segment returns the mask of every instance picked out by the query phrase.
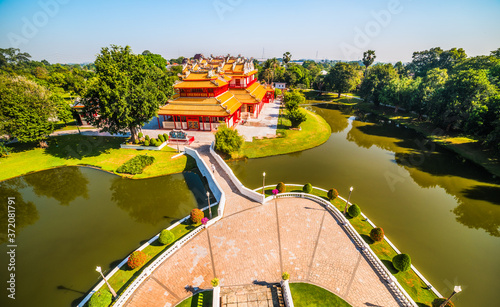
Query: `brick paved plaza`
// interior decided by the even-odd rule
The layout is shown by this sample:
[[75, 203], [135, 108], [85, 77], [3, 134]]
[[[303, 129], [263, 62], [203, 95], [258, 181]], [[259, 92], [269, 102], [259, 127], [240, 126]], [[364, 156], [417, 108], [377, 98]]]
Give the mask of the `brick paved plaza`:
[[[325, 288], [339, 296], [354, 306], [399, 306], [392, 295], [334, 218], [319, 204], [310, 200], [291, 198], [279, 199], [276, 205], [274, 201], [262, 205], [237, 194], [234, 186], [227, 181], [227, 175], [219, 173], [220, 167], [216, 172], [216, 178], [227, 196], [226, 207], [224, 218], [208, 229], [201, 232], [180, 250], [167, 260], [142, 284], [129, 301], [127, 306], [174, 306], [198, 289], [211, 289], [210, 280], [215, 277], [219, 278], [221, 287], [248, 285], [256, 282], [267, 283], [279, 283], [283, 271], [290, 272], [290, 282], [309, 282]], [[197, 149], [208, 164], [216, 161], [209, 155], [208, 150], [205, 146]]]

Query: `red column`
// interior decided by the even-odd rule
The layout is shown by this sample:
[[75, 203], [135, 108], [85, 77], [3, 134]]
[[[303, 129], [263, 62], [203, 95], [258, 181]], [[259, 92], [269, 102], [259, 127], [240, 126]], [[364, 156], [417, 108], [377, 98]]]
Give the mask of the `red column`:
[[157, 118], [159, 129], [162, 129], [161, 125], [160, 127], [159, 115]]

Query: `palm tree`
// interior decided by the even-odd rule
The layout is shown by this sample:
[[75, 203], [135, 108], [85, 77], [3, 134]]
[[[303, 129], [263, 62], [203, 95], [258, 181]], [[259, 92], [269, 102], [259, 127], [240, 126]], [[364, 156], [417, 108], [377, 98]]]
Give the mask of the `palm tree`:
[[286, 51], [283, 55], [283, 61], [285, 64], [285, 66], [290, 62], [292, 55], [291, 53], [287, 51], [287, 53]]
[[368, 50], [363, 53], [363, 63], [365, 66], [365, 76], [369, 66], [372, 65], [376, 57], [375, 52], [374, 50]]

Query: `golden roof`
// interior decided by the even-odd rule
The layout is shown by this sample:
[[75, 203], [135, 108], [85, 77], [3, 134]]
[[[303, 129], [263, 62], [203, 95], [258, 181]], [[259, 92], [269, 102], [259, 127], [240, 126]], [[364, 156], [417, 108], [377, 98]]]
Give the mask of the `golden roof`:
[[215, 75], [211, 77], [208, 77], [208, 72], [198, 71], [196, 72], [190, 72], [188, 76], [183, 78], [184, 81], [197, 80], [208, 80], [217, 79], [217, 76]]
[[227, 92], [215, 98], [205, 98], [182, 97], [169, 101], [168, 104], [160, 108], [158, 115], [171, 115], [188, 116], [192, 115], [199, 116], [213, 116], [222, 117], [231, 115], [241, 107], [242, 103], [237, 100], [231, 93]]
[[241, 102], [247, 104], [253, 104], [260, 103], [266, 94], [267, 93], [267, 89], [258, 82], [256, 82], [246, 89], [230, 89], [230, 92]]
[[176, 89], [187, 88], [216, 88], [227, 85], [229, 83], [221, 79], [213, 79], [215, 80], [205, 81], [182, 81], [179, 83], [174, 85], [175, 90]]

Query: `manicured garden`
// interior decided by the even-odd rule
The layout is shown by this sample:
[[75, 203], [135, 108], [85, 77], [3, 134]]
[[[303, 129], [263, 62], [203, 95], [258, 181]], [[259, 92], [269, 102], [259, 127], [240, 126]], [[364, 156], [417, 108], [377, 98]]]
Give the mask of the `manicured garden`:
[[[119, 269], [115, 274], [108, 279], [109, 283], [119, 296], [141, 273], [144, 268], [158, 257], [167, 249], [190, 232], [209, 220], [203, 216], [208, 216], [209, 212], [207, 208], [204, 212], [198, 209], [193, 209], [190, 216], [191, 218], [186, 220], [170, 230], [165, 229], [160, 232], [159, 238], [146, 247], [141, 251], [134, 251], [130, 256], [126, 264]], [[108, 287], [104, 284], [100, 289], [95, 296], [108, 292]], [[215, 219], [218, 209], [218, 205], [211, 208]], [[92, 303], [88, 303], [88, 307], [93, 307]], [[108, 305], [104, 304], [103, 306], [108, 306]], [[211, 296], [210, 301], [211, 304]]]
[[[381, 236], [380, 232], [375, 230], [371, 237], [370, 234], [374, 228], [359, 214], [359, 206], [351, 205], [349, 209], [347, 216], [351, 224], [375, 253], [382, 262], [396, 278], [401, 285], [412, 298], [420, 306], [431, 306], [436, 296], [431, 290], [428, 290], [425, 284], [413, 270], [399, 271], [396, 267], [403, 269], [407, 269], [409, 265], [406, 258], [400, 256], [397, 258], [405, 258], [396, 260], [393, 264], [393, 258], [398, 255], [394, 249], [384, 240], [377, 242], [371, 238], [377, 239]], [[331, 189], [328, 193], [314, 188], [309, 193], [330, 201], [339, 211], [343, 212], [345, 208], [345, 201], [333, 196], [337, 195], [335, 189]], [[296, 192], [301, 193], [309, 189], [309, 186], [303, 188], [294, 186], [289, 188], [285, 186], [286, 192]], [[276, 187], [270, 187], [265, 190], [265, 196], [272, 196]]]
[[303, 283], [290, 283], [290, 288], [294, 304], [294, 306], [299, 307], [315, 307], [324, 306], [347, 307], [352, 306], [346, 302], [342, 299], [334, 294], [320, 287], [311, 284]]
[[213, 291], [209, 290], [211, 291], [206, 291], [198, 293], [186, 299], [176, 306], [179, 307], [208, 307], [212, 306], [213, 292]]
[[301, 130], [290, 130], [291, 126], [291, 122], [281, 113], [279, 119], [277, 133], [280, 137], [265, 139], [254, 139], [253, 142], [245, 142], [240, 150], [232, 155], [232, 159], [243, 158], [257, 158], [284, 154], [306, 150], [320, 145], [327, 141], [331, 134], [331, 129], [328, 123], [320, 116], [310, 111], [301, 109], [306, 114], [307, 120], [301, 124]]
[[[88, 165], [100, 168], [106, 171], [113, 172], [127, 161], [143, 152], [131, 149], [120, 149], [120, 145], [125, 141], [123, 137], [109, 137], [87, 136], [74, 134], [69, 135], [50, 137], [47, 142], [48, 148], [41, 148], [36, 144], [25, 144], [17, 143], [9, 145], [9, 155], [0, 159], [0, 167], [2, 171], [0, 175], [0, 181], [32, 172], [61, 166]], [[147, 155], [155, 158], [156, 162], [145, 168], [141, 174], [124, 176], [136, 179], [152, 177], [182, 172], [196, 167], [195, 160], [186, 155], [173, 159], [172, 157], [177, 154], [175, 150], [169, 147], [165, 147], [160, 151], [147, 151]]]

